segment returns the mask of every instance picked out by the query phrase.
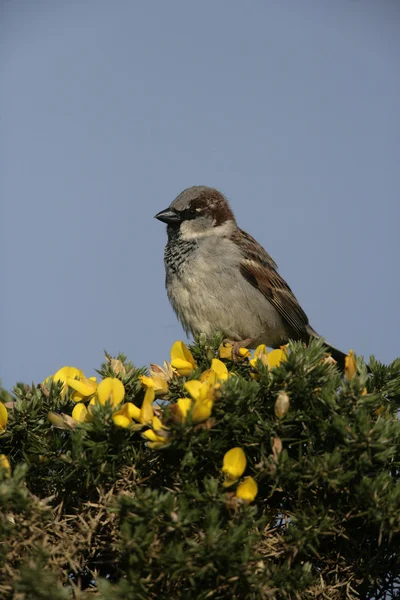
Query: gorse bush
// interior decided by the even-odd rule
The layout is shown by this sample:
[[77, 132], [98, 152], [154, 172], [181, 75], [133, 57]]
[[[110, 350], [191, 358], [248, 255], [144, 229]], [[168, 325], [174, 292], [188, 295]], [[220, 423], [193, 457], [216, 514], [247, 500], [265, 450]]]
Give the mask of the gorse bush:
[[12, 397], [2, 391], [0, 412], [0, 598], [37, 599], [103, 598], [107, 600], [167, 598], [205, 599], [399, 598], [400, 572], [400, 424], [397, 417], [400, 395], [400, 358], [387, 367], [371, 358], [369, 374], [362, 360], [349, 353], [344, 374], [339, 371], [320, 341], [312, 341], [307, 349], [299, 342], [269, 353], [260, 346], [253, 357], [244, 349], [239, 360], [232, 362], [232, 348], [221, 345], [220, 337], [210, 341], [199, 339], [189, 350], [181, 341], [173, 344], [170, 363], [137, 369], [123, 357], [107, 357], [96, 378], [86, 378], [80, 370], [66, 366], [38, 386], [16, 385]]

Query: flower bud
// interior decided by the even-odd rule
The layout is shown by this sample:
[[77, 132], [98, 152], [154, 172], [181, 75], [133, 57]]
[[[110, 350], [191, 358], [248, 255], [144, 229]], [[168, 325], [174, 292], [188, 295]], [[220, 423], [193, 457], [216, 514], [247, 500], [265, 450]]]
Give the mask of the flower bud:
[[277, 418], [282, 419], [286, 416], [290, 406], [290, 399], [288, 395], [285, 391], [280, 391], [276, 399], [274, 411]]

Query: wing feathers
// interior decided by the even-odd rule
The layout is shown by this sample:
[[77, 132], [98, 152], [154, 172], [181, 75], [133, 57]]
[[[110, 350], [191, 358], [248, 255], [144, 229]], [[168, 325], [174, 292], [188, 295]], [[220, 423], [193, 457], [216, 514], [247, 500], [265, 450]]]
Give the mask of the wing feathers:
[[252, 236], [237, 228], [232, 237], [233, 241], [241, 248], [243, 256], [243, 260], [239, 267], [242, 275], [250, 284], [261, 292], [264, 296], [276, 309], [280, 315], [297, 337], [308, 341], [309, 335], [307, 331], [308, 319], [290, 288], [277, 271], [277, 265], [270, 256], [258, 243]]

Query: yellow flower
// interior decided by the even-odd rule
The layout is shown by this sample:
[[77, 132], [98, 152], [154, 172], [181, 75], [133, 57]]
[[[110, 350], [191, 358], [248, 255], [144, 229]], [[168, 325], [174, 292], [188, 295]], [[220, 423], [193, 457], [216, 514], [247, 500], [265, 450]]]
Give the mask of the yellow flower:
[[93, 409], [96, 404], [99, 404], [99, 402], [96, 396], [92, 398], [91, 399], [87, 408], [90, 415], [92, 416], [93, 414]]
[[100, 404], [104, 405], [108, 401], [110, 402], [112, 407], [115, 407], [121, 403], [125, 395], [125, 389], [123, 383], [119, 379], [115, 378], [108, 377], [101, 381], [97, 388], [97, 397]]
[[208, 369], [201, 374], [199, 379], [200, 383], [205, 383], [209, 385], [210, 386], [212, 386], [216, 384], [218, 379], [217, 374], [214, 370], [210, 369]]
[[67, 382], [67, 378], [83, 378], [84, 374], [81, 370], [74, 367], [68, 366], [64, 366], [56, 372], [53, 376], [53, 381], [58, 381]]
[[[151, 423], [154, 416], [152, 405], [155, 398], [154, 388], [147, 388], [146, 390], [144, 399], [141, 408], [140, 408], [131, 402], [124, 403], [118, 410], [113, 413], [112, 418], [115, 425], [125, 428], [133, 426], [136, 429], [141, 427], [137, 425], [132, 425], [133, 420], [143, 425]], [[93, 399], [90, 404], [95, 400]], [[89, 412], [91, 407], [89, 406]]]
[[347, 381], [351, 381], [355, 376], [357, 373], [357, 367], [353, 350], [350, 350], [348, 354], [345, 358], [345, 367], [344, 371], [345, 377]]
[[139, 422], [144, 424], [147, 423], [152, 422], [154, 415], [153, 406], [152, 406], [155, 399], [155, 393], [154, 388], [147, 388], [145, 394], [141, 409], [140, 408]]
[[11, 467], [8, 459], [6, 455], [4, 454], [0, 454], [0, 469], [3, 469], [7, 478], [8, 477], [11, 475]]
[[[225, 359], [232, 360], [233, 354], [233, 345], [229, 343], [225, 343], [220, 345], [219, 350], [219, 355], [221, 359]], [[238, 351], [239, 356], [237, 357], [240, 359], [249, 358], [251, 355], [250, 351], [246, 348], [240, 348]]]
[[210, 418], [212, 411], [213, 401], [209, 399], [205, 400], [199, 400], [195, 401], [192, 412], [192, 421], [196, 424], [205, 421]]
[[127, 402], [122, 405], [122, 406], [120, 411], [123, 415], [132, 420], [132, 419], [138, 422], [140, 422], [140, 411], [139, 407], [138, 407], [131, 402]]
[[85, 399], [87, 399], [95, 393], [97, 389], [96, 377], [89, 378], [83, 378], [79, 380], [70, 378], [67, 379], [67, 386], [71, 388], [75, 391], [71, 395], [71, 400], [75, 402], [80, 402]]
[[158, 442], [165, 443], [166, 439], [160, 436], [159, 436], [155, 433], [153, 429], [149, 429], [142, 433], [142, 437], [143, 437], [152, 442]]
[[114, 424], [120, 427], [127, 428], [131, 427], [133, 419], [136, 421], [140, 422], [140, 409], [135, 405], [131, 402], [125, 402], [121, 407], [121, 408], [113, 413], [112, 417]]
[[113, 421], [116, 426], [123, 428], [129, 428], [132, 423], [132, 419], [131, 419], [120, 411], [116, 411], [112, 416]]
[[208, 419], [211, 415], [216, 388], [217, 390], [219, 386], [214, 383], [216, 375], [213, 371], [211, 375], [206, 381], [192, 380], [186, 382], [184, 386], [185, 388], [195, 401], [192, 412], [192, 419], [193, 423], [199, 423]]
[[267, 356], [267, 364], [270, 369], [278, 366], [282, 363], [280, 362], [286, 361], [287, 357], [286, 351], [284, 349], [280, 348], [281, 349], [275, 349], [268, 353]]
[[211, 368], [203, 372], [200, 377], [200, 381], [204, 382], [205, 381], [209, 381], [215, 384], [218, 380], [221, 381], [225, 381], [229, 378], [229, 373], [227, 368], [225, 364], [221, 361], [217, 359], [212, 359]]
[[229, 375], [228, 370], [226, 366], [223, 362], [218, 359], [213, 358], [215, 359], [212, 359], [211, 368], [217, 375], [219, 380], [224, 381], [228, 379]]
[[0, 434], [4, 432], [5, 431], [8, 420], [8, 413], [7, 409], [4, 404], [0, 401]]
[[192, 380], [185, 382], [184, 387], [195, 401], [199, 401], [214, 400], [215, 390], [219, 388], [219, 385], [215, 383], [216, 376], [213, 372], [205, 381], [196, 380]]
[[177, 404], [182, 421], [185, 421], [187, 417], [189, 410], [192, 408], [193, 402], [190, 398], [180, 398], [177, 400]]
[[256, 367], [258, 358], [260, 360], [262, 356], [267, 355], [267, 349], [265, 344], [261, 344], [255, 349], [254, 356], [250, 361], [250, 364], [252, 367]]
[[255, 349], [254, 356], [249, 362], [250, 362], [251, 367], [256, 368], [258, 360], [261, 360], [264, 365], [266, 360], [267, 354], [267, 349], [265, 344], [261, 344]]
[[287, 355], [285, 347], [277, 349], [275, 349], [268, 353], [265, 344], [260, 344], [256, 349], [254, 353], [254, 357], [250, 360], [250, 364], [253, 368], [257, 368], [257, 361], [259, 360], [270, 369], [279, 366], [281, 362], [285, 361], [287, 359]]
[[232, 354], [233, 346], [230, 344], [221, 344], [219, 347], [219, 355], [221, 359], [225, 359], [230, 360], [232, 359]]
[[91, 420], [92, 416], [86, 407], [85, 404], [81, 403], [77, 403], [74, 407], [72, 413], [72, 418], [79, 422], [87, 422]]
[[247, 503], [253, 502], [258, 492], [258, 487], [256, 481], [250, 476], [244, 478], [243, 482], [238, 485], [236, 492], [236, 496], [241, 499]]
[[223, 465], [222, 470], [225, 475], [226, 479], [223, 486], [228, 487], [234, 484], [241, 476], [245, 470], [247, 462], [245, 454], [241, 447], [235, 447], [225, 453], [223, 460]]
[[[112, 419], [115, 425], [125, 428], [131, 427], [133, 420], [141, 423], [141, 409], [131, 402], [126, 402], [121, 405], [119, 409], [113, 412]], [[82, 404], [77, 404], [74, 408], [72, 415], [74, 417], [74, 412], [79, 405], [79, 410], [83, 413], [76, 412], [75, 420], [80, 420], [91, 421], [93, 417], [93, 407], [97, 404], [105, 404], [104, 398], [93, 397], [90, 401], [87, 410], [87, 417], [81, 407], [87, 408]], [[113, 408], [119, 404], [120, 404], [119, 398], [121, 397], [121, 389], [117, 385], [117, 395], [114, 394], [114, 398], [112, 406]], [[152, 390], [147, 396], [154, 398], [154, 391]], [[105, 390], [100, 390], [101, 394]], [[78, 418], [81, 413], [82, 417]]]
[[250, 358], [251, 356], [251, 352], [249, 349], [242, 347], [243, 348], [239, 348], [239, 354], [240, 358]]
[[[52, 377], [53, 381], [59, 381], [63, 383], [62, 396], [66, 395], [68, 388], [68, 379], [80, 379], [85, 377], [83, 371], [74, 367], [68, 366], [64, 366], [55, 373]], [[47, 378], [45, 381], [46, 384], [50, 378]]]
[[186, 376], [190, 375], [197, 366], [192, 355], [190, 351], [182, 341], [176, 341], [173, 345], [171, 349], [171, 367], [180, 375]]
[[154, 388], [156, 395], [163, 395], [167, 394], [169, 390], [167, 381], [162, 377], [158, 375], [154, 374], [155, 375], [149, 376], [143, 375], [138, 377], [144, 387], [150, 387]]
[[166, 429], [158, 417], [154, 416], [151, 423], [153, 429], [149, 429], [142, 433], [142, 437], [143, 437], [147, 440], [149, 440], [147, 444], [148, 447], [154, 449], [158, 449], [166, 446], [170, 441], [170, 436]]

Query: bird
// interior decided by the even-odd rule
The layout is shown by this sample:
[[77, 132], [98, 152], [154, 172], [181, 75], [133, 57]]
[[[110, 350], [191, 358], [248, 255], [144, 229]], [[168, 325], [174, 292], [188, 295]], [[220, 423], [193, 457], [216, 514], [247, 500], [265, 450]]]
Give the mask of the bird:
[[[249, 234], [240, 228], [226, 197], [215, 188], [204, 186], [192, 186], [182, 191], [167, 208], [157, 213], [154, 217], [167, 225], [168, 239], [164, 253], [166, 291], [171, 304], [186, 333], [195, 336], [202, 334], [208, 338], [220, 331], [234, 347], [234, 356], [238, 357], [240, 348], [245, 347], [251, 349], [263, 344], [271, 348], [278, 348], [287, 344], [289, 340], [301, 341], [307, 344], [312, 338], [322, 338], [311, 326], [307, 316], [287, 283], [278, 272], [277, 264], [263, 247]], [[345, 354], [324, 340], [329, 352], [343, 371], [345, 363]]]

